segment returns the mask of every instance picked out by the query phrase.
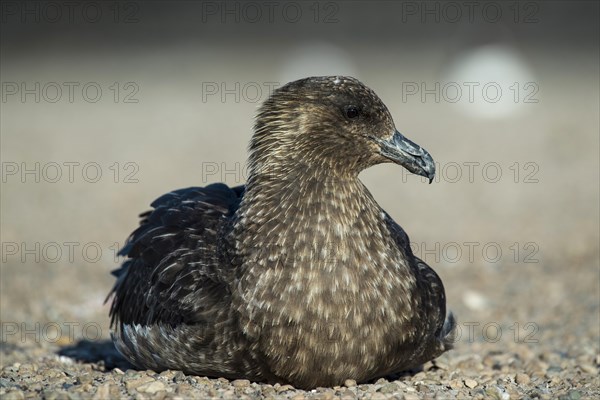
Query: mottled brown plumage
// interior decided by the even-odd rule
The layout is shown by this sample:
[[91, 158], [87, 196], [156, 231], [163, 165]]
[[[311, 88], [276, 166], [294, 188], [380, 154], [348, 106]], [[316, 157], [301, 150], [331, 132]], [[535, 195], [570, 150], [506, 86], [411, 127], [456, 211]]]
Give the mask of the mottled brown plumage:
[[340, 385], [347, 379], [364, 381], [419, 366], [450, 348], [453, 323], [451, 314], [446, 322], [445, 296], [442, 282], [433, 270], [412, 254], [406, 233], [383, 211], [357, 177], [364, 168], [383, 162], [395, 162], [420, 175], [434, 178], [434, 164], [429, 153], [396, 132], [390, 113], [375, 93], [357, 80], [349, 77], [316, 77], [295, 81], [277, 90], [260, 109], [250, 147], [249, 178], [245, 187], [228, 188], [224, 183], [175, 191], [156, 199], [121, 253], [128, 257], [118, 272], [111, 312], [116, 347], [135, 365], [155, 370], [176, 369], [193, 374], [271, 382], [286, 382], [300, 388]]

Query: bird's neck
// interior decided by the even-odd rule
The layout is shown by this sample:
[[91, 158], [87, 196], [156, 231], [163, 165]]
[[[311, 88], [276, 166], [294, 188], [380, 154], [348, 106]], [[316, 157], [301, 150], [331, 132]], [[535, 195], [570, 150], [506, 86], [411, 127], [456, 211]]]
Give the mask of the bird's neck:
[[[298, 257], [304, 257], [311, 252], [322, 251], [335, 251], [339, 257], [351, 256], [342, 254], [351, 248], [360, 249], [375, 235], [380, 235], [383, 212], [358, 177], [329, 171], [314, 171], [307, 169], [297, 170], [290, 167], [283, 175], [281, 170], [273, 171], [269, 174], [255, 174], [250, 176], [242, 202], [236, 214], [236, 225], [234, 229], [239, 238], [252, 248], [261, 247], [266, 251], [265, 247], [273, 247]], [[323, 250], [325, 245], [333, 248]]]

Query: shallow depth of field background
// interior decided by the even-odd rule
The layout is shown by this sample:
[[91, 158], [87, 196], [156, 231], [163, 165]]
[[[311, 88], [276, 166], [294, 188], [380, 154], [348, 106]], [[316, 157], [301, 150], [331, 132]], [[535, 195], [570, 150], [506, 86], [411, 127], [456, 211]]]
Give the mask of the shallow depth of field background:
[[[138, 223], [137, 214], [148, 209], [150, 201], [173, 189], [222, 181], [235, 186], [245, 181], [246, 152], [257, 108], [273, 88], [305, 76], [338, 74], [353, 75], [375, 90], [388, 106], [400, 131], [430, 151], [438, 165], [438, 178], [430, 185], [395, 165], [380, 165], [360, 175], [377, 200], [407, 230], [415, 251], [441, 275], [447, 289], [449, 307], [455, 311], [463, 328], [457, 349], [448, 356], [457, 358], [486, 346], [501, 348], [517, 341], [535, 354], [544, 345], [566, 352], [599, 352], [599, 55], [598, 4], [594, 2], [475, 2], [472, 10], [460, 3], [363, 1], [274, 3], [212, 2], [85, 2], [71, 11], [60, 1], [54, 8], [35, 2], [3, 4], [1, 34], [1, 226], [2, 260], [0, 290], [2, 341], [24, 346], [28, 341], [53, 341], [61, 346], [82, 339], [108, 338], [108, 305], [102, 304], [114, 281], [108, 273], [120, 264], [114, 253]], [[476, 326], [471, 338], [464, 323]], [[39, 332], [25, 335], [23, 329]]]

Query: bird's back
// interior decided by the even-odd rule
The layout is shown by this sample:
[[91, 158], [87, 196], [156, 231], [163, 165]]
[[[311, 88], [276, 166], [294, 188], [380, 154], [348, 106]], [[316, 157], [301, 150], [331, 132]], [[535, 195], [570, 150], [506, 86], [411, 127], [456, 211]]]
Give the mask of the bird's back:
[[137, 366], [161, 370], [168, 368], [219, 376], [234, 376], [240, 369], [239, 363], [247, 363], [245, 354], [237, 359], [231, 349], [243, 339], [235, 327], [236, 317], [230, 307], [233, 268], [227, 259], [228, 255], [223, 239], [243, 195], [243, 187], [230, 188], [223, 184], [214, 184], [203, 188], [195, 187], [177, 190], [164, 195], [152, 203], [153, 210], [144, 213], [139, 227], [132, 233], [120, 254], [127, 257], [121, 268], [113, 272], [117, 281], [111, 293], [114, 297], [111, 309], [111, 321], [113, 328], [113, 338], [119, 351]]

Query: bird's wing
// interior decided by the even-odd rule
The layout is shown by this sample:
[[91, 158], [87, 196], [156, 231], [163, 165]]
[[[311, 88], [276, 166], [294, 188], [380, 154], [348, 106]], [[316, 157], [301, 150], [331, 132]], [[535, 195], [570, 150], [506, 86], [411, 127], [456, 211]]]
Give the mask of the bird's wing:
[[[417, 287], [415, 292], [420, 296], [421, 309], [424, 315], [427, 316], [429, 328], [424, 328], [436, 333], [435, 337], [442, 337], [447, 333], [444, 324], [446, 317], [446, 301], [445, 290], [442, 281], [436, 272], [423, 261], [414, 255], [410, 246], [410, 241], [408, 236], [404, 230], [387, 214], [386, 221], [388, 228], [398, 247], [403, 254], [405, 259], [415, 275]], [[449, 318], [454, 318], [450, 314]]]
[[157, 323], [174, 326], [180, 324], [195, 324], [211, 321], [220, 308], [218, 304], [228, 301], [229, 293], [226, 276], [230, 272], [223, 268], [222, 237], [243, 195], [244, 187], [230, 188], [223, 184], [213, 184], [206, 187], [193, 187], [174, 191], [160, 197], [152, 203], [153, 210], [140, 215], [142, 219], [140, 225], [131, 235], [119, 254], [127, 257], [120, 269], [114, 271], [117, 281], [111, 293], [114, 297], [110, 312], [112, 325], [129, 324], [149, 325]]

